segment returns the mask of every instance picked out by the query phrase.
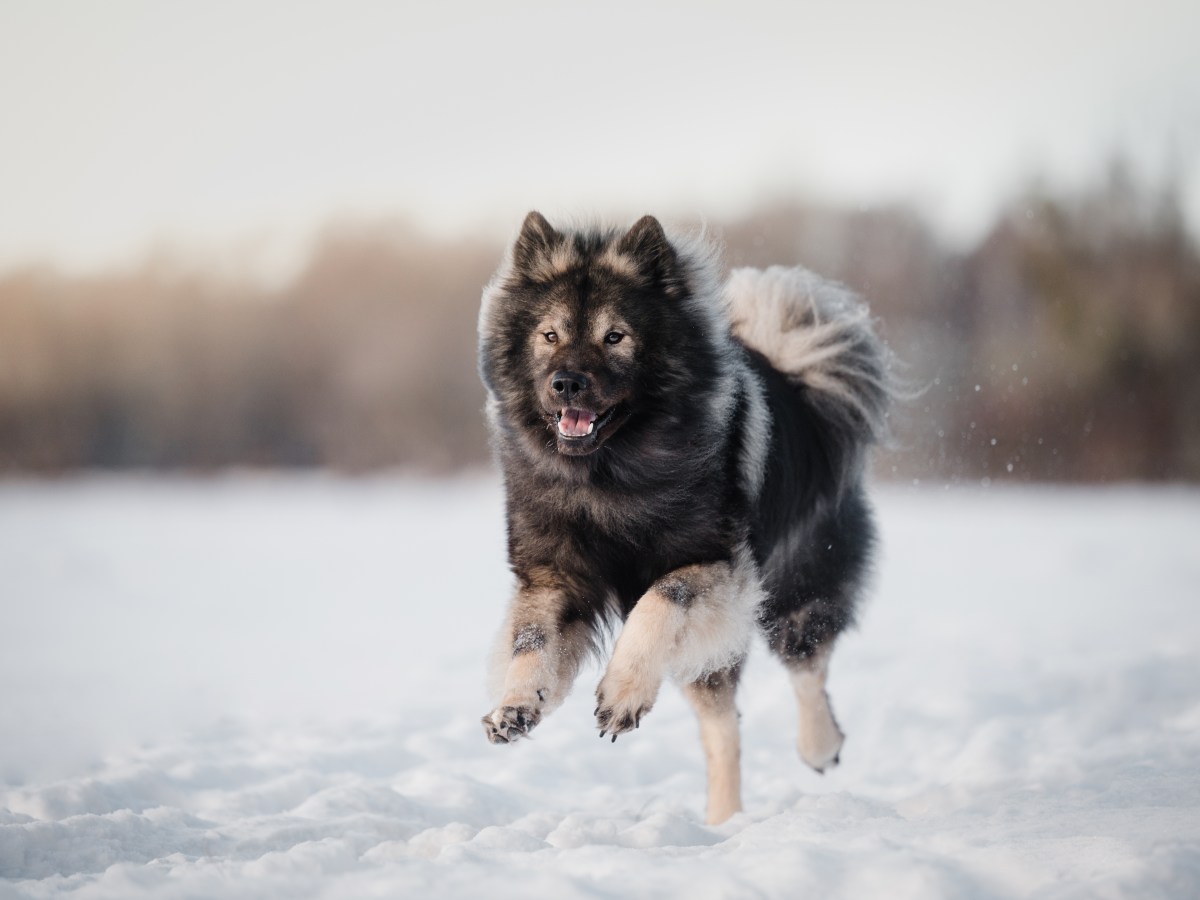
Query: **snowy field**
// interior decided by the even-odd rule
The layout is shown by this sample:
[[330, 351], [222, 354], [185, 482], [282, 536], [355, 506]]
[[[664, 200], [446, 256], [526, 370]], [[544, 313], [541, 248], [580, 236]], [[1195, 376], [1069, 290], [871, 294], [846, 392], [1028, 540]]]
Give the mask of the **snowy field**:
[[487, 476], [444, 482], [299, 476], [235, 476], [206, 480], [97, 479], [0, 484], [0, 897], [551, 897], [1170, 897], [1200, 897], [1200, 493], [1193, 489], [884, 490], [878, 494], [885, 548], [863, 625], [835, 653], [830, 688], [847, 739], [840, 768], [821, 778], [795, 758], [793, 705], [783, 674], [757, 646], [742, 691], [746, 811], [718, 828], [703, 825], [704, 766], [691, 713], [671, 687], [638, 732], [614, 744], [597, 740], [590, 713], [597, 671], [586, 671], [566, 706], [545, 720], [530, 742], [494, 748], [482, 736], [484, 660], [507, 598], [499, 485]]

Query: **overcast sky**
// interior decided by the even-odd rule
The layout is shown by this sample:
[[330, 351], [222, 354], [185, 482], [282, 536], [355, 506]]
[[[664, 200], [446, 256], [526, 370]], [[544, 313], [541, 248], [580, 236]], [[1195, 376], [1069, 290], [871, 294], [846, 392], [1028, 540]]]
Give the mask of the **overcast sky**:
[[559, 2], [361, 3], [0, 0], [0, 267], [38, 258], [84, 269], [127, 261], [163, 242], [208, 249], [250, 244], [281, 254], [330, 217], [402, 215], [437, 231], [512, 228], [527, 209], [718, 218], [773, 198], [795, 194], [859, 205], [908, 200], [922, 204], [948, 236], [972, 237], [1000, 199], [1036, 172], [1080, 184], [1120, 148], [1149, 169], [1174, 163], [1183, 174], [1188, 215], [1200, 224], [1200, 4], [1192, 0], [1049, 0], [894, 2]]

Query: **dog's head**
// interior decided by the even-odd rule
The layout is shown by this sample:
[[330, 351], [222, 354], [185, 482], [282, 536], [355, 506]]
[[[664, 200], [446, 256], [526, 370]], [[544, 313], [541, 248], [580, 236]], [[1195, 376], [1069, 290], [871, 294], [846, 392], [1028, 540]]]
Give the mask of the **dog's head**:
[[688, 405], [702, 400], [689, 394], [696, 390], [696, 368], [712, 370], [712, 339], [687, 304], [694, 276], [655, 218], [646, 215], [626, 231], [558, 231], [538, 212], [529, 213], [504, 265], [485, 293], [480, 323], [480, 363], [503, 430], [520, 429], [530, 449], [568, 457], [588, 457], [604, 446], [615, 447], [651, 433], [658, 442], [686, 420]]

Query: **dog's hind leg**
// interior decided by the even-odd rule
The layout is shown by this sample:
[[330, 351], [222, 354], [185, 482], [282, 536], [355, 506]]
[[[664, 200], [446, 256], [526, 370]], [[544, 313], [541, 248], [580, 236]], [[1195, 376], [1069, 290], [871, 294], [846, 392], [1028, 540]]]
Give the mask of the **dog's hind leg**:
[[708, 786], [706, 823], [719, 824], [741, 810], [740, 740], [738, 714], [735, 704], [735, 696], [740, 666], [732, 667], [706, 675], [686, 685], [683, 690], [698, 718], [702, 743], [706, 758]]
[[826, 688], [828, 661], [833, 645], [827, 645], [809, 658], [788, 666], [799, 709], [799, 732], [797, 745], [800, 757], [819, 774], [838, 764], [844, 736], [833, 715]]
[[768, 632], [772, 648], [783, 660], [788, 670], [798, 706], [799, 716], [798, 753], [807, 764], [820, 773], [838, 764], [844, 736], [833, 715], [826, 688], [829, 659], [843, 619], [837, 607], [817, 601], [809, 606], [780, 618]]

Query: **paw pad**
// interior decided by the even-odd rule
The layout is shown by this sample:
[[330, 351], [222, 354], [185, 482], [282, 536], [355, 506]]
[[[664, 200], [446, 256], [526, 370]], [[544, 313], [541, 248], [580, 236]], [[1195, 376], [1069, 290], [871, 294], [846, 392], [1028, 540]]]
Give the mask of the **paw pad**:
[[532, 729], [540, 720], [540, 712], [534, 708], [521, 706], [506, 706], [498, 708], [481, 719], [485, 735], [492, 744], [511, 743], [523, 737], [527, 737]]

